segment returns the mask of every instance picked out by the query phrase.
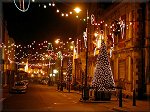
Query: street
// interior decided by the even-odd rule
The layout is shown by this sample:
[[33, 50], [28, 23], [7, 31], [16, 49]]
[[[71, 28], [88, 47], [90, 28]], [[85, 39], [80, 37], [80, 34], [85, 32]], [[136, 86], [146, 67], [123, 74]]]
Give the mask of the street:
[[80, 97], [81, 95], [74, 92], [69, 93], [66, 91], [62, 92], [58, 92], [54, 86], [50, 86], [37, 84], [29, 84], [29, 86], [26, 94], [11, 94], [3, 101], [2, 108], [3, 106], [2, 112], [11, 111], [20, 111], [18, 112], [25, 111], [64, 111], [103, 111], [113, 111], [109, 108], [110, 103], [108, 101], [108, 106], [103, 106], [103, 103], [87, 103], [79, 102]]

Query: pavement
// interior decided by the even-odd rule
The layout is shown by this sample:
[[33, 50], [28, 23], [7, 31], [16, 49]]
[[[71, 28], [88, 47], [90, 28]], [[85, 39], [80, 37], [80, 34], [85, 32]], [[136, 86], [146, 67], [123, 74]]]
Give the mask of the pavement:
[[[90, 98], [91, 99], [86, 101], [82, 100], [79, 99], [80, 102], [87, 103], [98, 103], [102, 106], [108, 107], [110, 111], [111, 110], [118, 112], [150, 112], [150, 99], [144, 100], [136, 100], [136, 106], [133, 106], [133, 100], [130, 98], [123, 98], [122, 101], [122, 107], [119, 107], [119, 101], [116, 96], [113, 96], [112, 94], [111, 101], [94, 101], [92, 97]], [[75, 93], [81, 96], [82, 94], [81, 92], [72, 90], [71, 89], [70, 93]], [[65, 89], [64, 89], [62, 93], [66, 94], [65, 93], [69, 91]]]
[[7, 90], [9, 90], [8, 86], [4, 86], [2, 87], [1, 85], [0, 90], [0, 102], [4, 100], [4, 99], [8, 97], [9, 93], [9, 91]]
[[[136, 106], [131, 105], [133, 104], [133, 103], [132, 99], [123, 98], [122, 107], [119, 107], [119, 102], [115, 96], [112, 96], [111, 101], [96, 101], [92, 100], [92, 97], [90, 97], [90, 100], [84, 101], [79, 99], [80, 102], [85, 103], [97, 103], [101, 105], [102, 106], [106, 107], [110, 110], [118, 112], [149, 112], [150, 110], [150, 99], [144, 100], [136, 100]], [[0, 89], [0, 102], [2, 101], [9, 96], [9, 93], [7, 85], [6, 87], [3, 87], [3, 89]], [[71, 90], [70, 93], [70, 94], [74, 94], [79, 95], [79, 98], [82, 94], [82, 93], [78, 91]], [[68, 93], [68, 90], [64, 89], [63, 91], [58, 91], [64, 94]]]

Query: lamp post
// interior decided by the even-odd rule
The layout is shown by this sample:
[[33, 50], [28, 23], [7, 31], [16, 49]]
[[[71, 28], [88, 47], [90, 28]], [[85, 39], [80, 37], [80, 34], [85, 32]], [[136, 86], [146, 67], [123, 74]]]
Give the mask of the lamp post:
[[60, 42], [60, 39], [58, 39], [54, 42], [56, 43], [59, 44], [57, 43], [62, 43], [61, 51], [59, 53], [61, 61], [61, 65], [60, 68], [61, 66], [60, 73], [60, 89], [59, 87], [60, 91], [63, 91], [63, 42]]
[[83, 100], [88, 100], [89, 98], [89, 89], [87, 84], [88, 78], [87, 80], [88, 70], [88, 18], [89, 20], [88, 13], [88, 9], [87, 12], [87, 23], [86, 36], [87, 36], [85, 41], [86, 43], [86, 47], [85, 45], [86, 49], [86, 63], [85, 76], [85, 80], [83, 94]]
[[58, 71], [57, 69], [53, 69], [53, 77], [54, 75], [53, 80], [54, 78], [54, 83], [56, 83], [56, 82]]
[[[89, 98], [89, 90], [87, 82], [88, 81], [87, 77], [88, 73], [88, 18], [89, 20], [88, 13], [88, 9], [86, 12], [86, 17], [87, 21], [86, 24], [87, 26], [85, 34], [84, 32], [85, 36], [84, 34], [84, 39], [86, 51], [86, 65], [85, 72], [85, 76], [84, 79], [85, 77], [84, 83], [83, 92], [82, 99], [84, 100], [88, 100]], [[75, 13], [78, 13], [82, 10], [79, 8], [78, 8], [73, 9], [77, 12]]]
[[[70, 77], [71, 75], [70, 71], [68, 71], [68, 92], [70, 92]], [[70, 64], [70, 57], [69, 55], [69, 60], [68, 64]], [[68, 69], [69, 69], [69, 68], [68, 67]]]
[[[60, 91], [63, 91], [63, 52], [62, 54], [61, 65], [61, 78], [60, 76], [61, 80]], [[60, 51], [62, 52], [62, 50]]]
[[46, 63], [48, 63], [47, 66], [48, 64], [47, 69], [47, 71], [49, 79], [49, 81], [48, 85], [50, 86], [51, 81], [50, 72], [50, 66], [51, 62], [50, 55], [46, 54], [45, 57], [47, 58], [46, 62], [47, 61]]

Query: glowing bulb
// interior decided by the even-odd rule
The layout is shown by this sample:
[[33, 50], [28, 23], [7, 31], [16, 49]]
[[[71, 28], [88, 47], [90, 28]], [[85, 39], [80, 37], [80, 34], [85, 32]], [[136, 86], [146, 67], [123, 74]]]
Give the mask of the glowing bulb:
[[46, 8], [46, 5], [44, 5], [44, 8]]
[[55, 6], [55, 3], [53, 3], [52, 6]]
[[53, 4], [49, 3], [49, 7], [50, 6]]
[[99, 36], [98, 35], [97, 31], [95, 34], [94, 32], [95, 37]]
[[68, 14], [66, 14], [66, 17], [68, 17]]
[[57, 10], [57, 14], [59, 12], [58, 8]]
[[130, 22], [130, 25], [132, 25], [132, 22]]
[[63, 16], [64, 16], [63, 12], [62, 15]]

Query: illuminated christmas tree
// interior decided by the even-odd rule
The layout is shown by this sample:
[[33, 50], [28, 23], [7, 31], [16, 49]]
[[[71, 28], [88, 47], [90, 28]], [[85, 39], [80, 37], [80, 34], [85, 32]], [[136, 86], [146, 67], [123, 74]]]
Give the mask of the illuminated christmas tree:
[[68, 87], [69, 93], [70, 91], [70, 84], [72, 72], [72, 63], [70, 59], [69, 59], [68, 63], [67, 72], [67, 77]]
[[71, 75], [72, 73], [72, 63], [70, 59], [68, 62], [67, 73], [67, 75]]
[[95, 71], [92, 83], [92, 85], [96, 91], [106, 91], [106, 92], [114, 90], [114, 81], [111, 68], [110, 63], [108, 57], [106, 46], [104, 42], [104, 39], [101, 44], [100, 50], [97, 58], [96, 68]]

